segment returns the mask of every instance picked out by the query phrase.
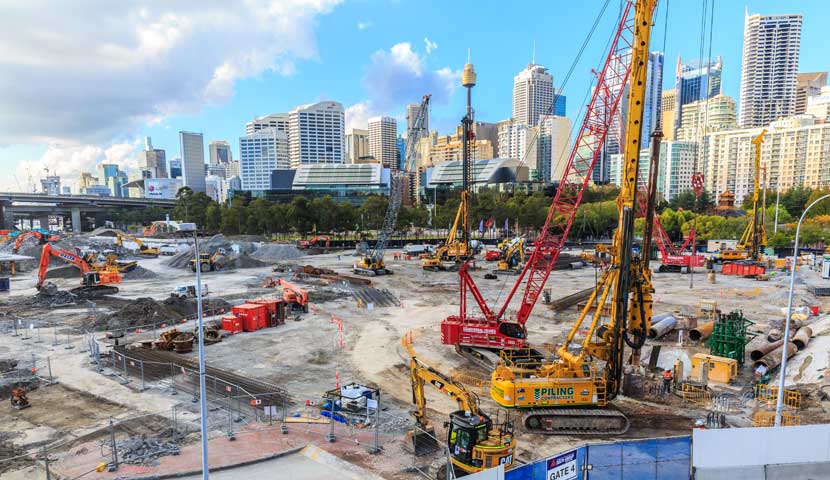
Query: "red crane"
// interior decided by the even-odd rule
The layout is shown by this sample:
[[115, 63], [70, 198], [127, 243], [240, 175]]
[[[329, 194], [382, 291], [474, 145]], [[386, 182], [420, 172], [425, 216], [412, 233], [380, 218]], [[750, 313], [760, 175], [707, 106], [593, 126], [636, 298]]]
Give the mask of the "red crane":
[[[466, 268], [466, 263], [460, 270], [460, 314], [447, 317], [442, 323], [442, 342], [459, 347], [506, 348], [526, 347], [526, 323], [565, 242], [598, 158], [605, 143], [612, 122], [619, 107], [630, 72], [630, 59], [634, 29], [632, 1], [626, 3], [602, 69], [597, 75], [597, 81], [577, 137], [540, 234], [534, 242], [534, 250], [500, 309], [495, 311], [489, 307]], [[506, 310], [523, 283], [525, 286], [515, 320], [506, 319]], [[474, 297], [481, 315], [468, 315], [466, 300], [468, 291]]]

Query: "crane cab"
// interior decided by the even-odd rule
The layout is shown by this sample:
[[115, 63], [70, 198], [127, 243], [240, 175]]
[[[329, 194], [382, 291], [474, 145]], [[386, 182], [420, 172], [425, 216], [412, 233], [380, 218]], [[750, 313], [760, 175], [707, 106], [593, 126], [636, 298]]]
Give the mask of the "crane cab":
[[450, 413], [450, 421], [446, 423], [447, 431], [447, 442], [452, 462], [456, 468], [461, 470], [465, 473], [474, 473], [503, 464], [505, 469], [509, 469], [514, 461], [515, 447], [515, 440], [509, 424], [494, 429], [492, 421], [486, 414], [473, 415], [463, 410]]

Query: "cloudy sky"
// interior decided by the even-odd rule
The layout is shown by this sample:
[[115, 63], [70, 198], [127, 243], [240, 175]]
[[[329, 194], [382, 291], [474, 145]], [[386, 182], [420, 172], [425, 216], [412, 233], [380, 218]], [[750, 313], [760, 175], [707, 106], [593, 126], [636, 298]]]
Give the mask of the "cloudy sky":
[[[168, 158], [178, 157], [178, 130], [201, 131], [207, 140], [230, 140], [235, 155], [245, 122], [256, 116], [287, 111], [299, 104], [332, 99], [345, 104], [349, 126], [364, 126], [370, 115], [385, 114], [404, 119], [404, 105], [432, 92], [431, 126], [449, 134], [463, 114], [463, 96], [458, 81], [469, 47], [479, 78], [473, 94], [477, 119], [496, 122], [510, 116], [512, 77], [530, 61], [535, 40], [537, 62], [550, 68], [559, 87], [604, 0], [577, 2], [526, 2], [521, 9], [500, 1], [244, 0], [237, 2], [198, 0], [116, 2], [105, 0], [31, 1], [0, 4], [4, 27], [0, 32], [0, 164], [7, 174], [0, 176], [0, 190], [26, 190], [49, 169], [72, 183], [81, 171], [93, 171], [100, 162], [120, 163], [125, 170], [135, 169], [145, 134], [152, 136], [155, 147], [167, 149]], [[785, 11], [775, 0], [759, 1], [716, 0], [713, 55], [724, 56], [724, 92], [737, 98], [740, 78], [741, 41], [745, 5], [753, 13], [805, 13], [800, 70], [830, 71], [830, 59], [824, 49], [826, 25], [830, 24], [830, 4], [822, 0], [788, 1]], [[700, 2], [671, 2], [666, 46], [668, 74], [679, 54], [686, 60], [700, 56]], [[575, 117], [609, 37], [621, 0], [612, 0], [566, 90], [569, 117]], [[661, 49], [664, 29], [662, 10], [658, 16], [651, 49]]]

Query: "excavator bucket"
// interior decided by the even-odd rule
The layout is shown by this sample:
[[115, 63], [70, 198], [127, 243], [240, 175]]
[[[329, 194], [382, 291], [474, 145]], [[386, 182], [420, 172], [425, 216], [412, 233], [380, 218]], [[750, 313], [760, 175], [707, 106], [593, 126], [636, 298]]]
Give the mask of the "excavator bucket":
[[438, 451], [440, 447], [433, 428], [431, 426], [424, 429], [417, 428], [407, 432], [408, 444], [415, 456], [423, 456]]

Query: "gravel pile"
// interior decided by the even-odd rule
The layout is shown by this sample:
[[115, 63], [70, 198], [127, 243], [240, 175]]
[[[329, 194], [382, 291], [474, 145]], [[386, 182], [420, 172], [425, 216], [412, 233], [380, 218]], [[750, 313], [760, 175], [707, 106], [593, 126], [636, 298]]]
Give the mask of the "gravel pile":
[[124, 463], [135, 465], [154, 465], [158, 464], [157, 459], [161, 457], [172, 455], [178, 455], [180, 450], [177, 444], [171, 441], [165, 441], [156, 437], [149, 437], [142, 435], [138, 437], [133, 437], [116, 441], [116, 446], [118, 453], [119, 460]]
[[[93, 328], [97, 330], [115, 330], [128, 329], [143, 325], [166, 322], [172, 323], [193, 315], [197, 313], [197, 305], [195, 299], [182, 299], [170, 297], [161, 302], [147, 297], [143, 297], [132, 301], [120, 309], [108, 315], [97, 318]], [[209, 315], [220, 310], [229, 311], [233, 306], [222, 299], [203, 299], [203, 311]]]
[[304, 253], [297, 248], [296, 245], [290, 244], [283, 244], [265, 243], [257, 249], [251, 254], [253, 258], [267, 262], [279, 261], [283, 260], [292, 259], [304, 256]]
[[139, 265], [132, 270], [128, 272], [122, 274], [122, 279], [148, 279], [157, 277], [158, 275], [154, 272]]
[[[221, 249], [225, 251], [225, 255], [219, 262], [220, 267], [224, 269], [241, 268], [254, 268], [266, 266], [270, 262], [280, 260], [296, 258], [304, 254], [296, 246], [284, 244], [273, 244], [251, 241], [247, 238], [255, 239], [259, 237], [246, 236], [241, 239], [230, 240], [220, 234], [199, 242], [200, 252], [212, 255]], [[195, 256], [195, 250], [193, 246], [182, 250], [164, 263], [169, 266], [176, 268], [189, 268], [190, 262]]]

